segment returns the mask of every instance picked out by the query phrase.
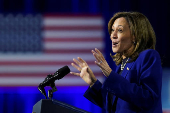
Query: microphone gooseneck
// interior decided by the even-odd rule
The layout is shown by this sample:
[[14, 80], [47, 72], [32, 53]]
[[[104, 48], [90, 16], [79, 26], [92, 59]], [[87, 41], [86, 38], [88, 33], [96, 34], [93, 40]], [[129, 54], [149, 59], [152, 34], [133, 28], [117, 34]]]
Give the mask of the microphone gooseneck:
[[61, 68], [52, 75], [52, 74], [47, 75], [47, 76], [43, 82], [39, 84], [38, 89], [47, 99], [46, 94], [44, 87], [47, 86], [51, 86], [51, 87], [54, 91], [53, 92], [57, 90], [55, 86], [55, 82], [54, 84], [55, 80], [63, 79], [62, 78], [70, 72], [70, 70], [68, 66], [65, 66]]

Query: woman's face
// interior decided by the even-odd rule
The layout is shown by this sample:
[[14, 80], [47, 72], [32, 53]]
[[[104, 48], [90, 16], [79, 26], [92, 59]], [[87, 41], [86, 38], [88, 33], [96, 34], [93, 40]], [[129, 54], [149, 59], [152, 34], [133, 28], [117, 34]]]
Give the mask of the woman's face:
[[110, 36], [112, 43], [112, 51], [115, 53], [123, 53], [123, 54], [130, 51], [134, 49], [134, 45], [133, 42], [135, 41], [133, 36], [131, 34], [130, 30], [129, 25], [124, 17], [119, 17], [121, 18], [117, 18], [114, 22], [112, 26], [111, 36]]

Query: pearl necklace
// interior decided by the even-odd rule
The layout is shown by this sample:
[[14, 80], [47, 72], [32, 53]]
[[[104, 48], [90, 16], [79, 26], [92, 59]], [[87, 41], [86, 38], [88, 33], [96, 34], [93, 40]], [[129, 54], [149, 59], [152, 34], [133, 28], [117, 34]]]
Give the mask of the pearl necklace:
[[123, 60], [121, 66], [121, 70], [123, 70], [126, 65], [127, 61], [128, 63], [129, 58], [128, 58], [123, 66]]

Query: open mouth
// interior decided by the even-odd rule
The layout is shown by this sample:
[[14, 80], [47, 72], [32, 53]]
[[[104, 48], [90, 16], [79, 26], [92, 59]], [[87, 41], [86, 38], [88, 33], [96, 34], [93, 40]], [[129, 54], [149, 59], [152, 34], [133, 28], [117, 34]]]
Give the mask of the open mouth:
[[118, 42], [113, 42], [112, 44], [113, 46], [117, 46]]

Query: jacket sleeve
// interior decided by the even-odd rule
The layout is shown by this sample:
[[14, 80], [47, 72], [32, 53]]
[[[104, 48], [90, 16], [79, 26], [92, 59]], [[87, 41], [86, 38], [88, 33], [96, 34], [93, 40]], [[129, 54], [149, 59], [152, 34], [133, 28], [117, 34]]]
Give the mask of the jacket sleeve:
[[106, 95], [104, 91], [103, 93], [101, 86], [102, 88], [102, 84], [98, 79], [93, 86], [88, 88], [86, 92], [84, 93], [84, 97], [88, 99], [88, 100], [102, 108], [105, 108], [105, 104], [106, 100], [105, 102]]
[[162, 77], [162, 72], [161, 61], [158, 53], [154, 50], [146, 50], [146, 51], [139, 55], [138, 59], [136, 60], [138, 64], [139, 65], [137, 69], [140, 74], [135, 76], [137, 76], [139, 78], [138, 83], [130, 83], [127, 79], [112, 71], [108, 78], [107, 78], [103, 84], [102, 89], [106, 90], [111, 93], [120, 98], [135, 105], [144, 110], [149, 109], [156, 104], [159, 99], [160, 98], [161, 98]]

